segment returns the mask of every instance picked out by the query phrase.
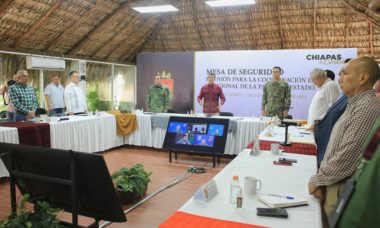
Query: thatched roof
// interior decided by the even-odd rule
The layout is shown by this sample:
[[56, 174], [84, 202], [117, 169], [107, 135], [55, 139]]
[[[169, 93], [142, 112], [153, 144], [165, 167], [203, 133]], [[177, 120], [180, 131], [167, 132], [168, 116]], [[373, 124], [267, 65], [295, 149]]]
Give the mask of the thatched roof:
[[[204, 0], [93, 0], [0, 0], [0, 49], [33, 53], [117, 62], [134, 62], [136, 53], [146, 52], [225, 50], [299, 49], [316, 48], [334, 48], [357, 47], [360, 55], [368, 55], [380, 60], [380, 15], [368, 11], [368, 0], [258, 0], [256, 5], [245, 7], [215, 9], [204, 4]], [[180, 12], [163, 14], [143, 15], [133, 10], [130, 6], [155, 5], [169, 2], [178, 8]]]

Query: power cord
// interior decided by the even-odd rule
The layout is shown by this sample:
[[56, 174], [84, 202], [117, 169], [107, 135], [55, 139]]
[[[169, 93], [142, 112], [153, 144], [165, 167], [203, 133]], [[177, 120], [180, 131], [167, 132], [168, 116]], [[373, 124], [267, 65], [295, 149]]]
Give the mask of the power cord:
[[206, 169], [202, 167], [196, 167], [192, 166], [190, 167], [189, 167], [187, 171], [191, 173], [205, 173], [206, 171]]

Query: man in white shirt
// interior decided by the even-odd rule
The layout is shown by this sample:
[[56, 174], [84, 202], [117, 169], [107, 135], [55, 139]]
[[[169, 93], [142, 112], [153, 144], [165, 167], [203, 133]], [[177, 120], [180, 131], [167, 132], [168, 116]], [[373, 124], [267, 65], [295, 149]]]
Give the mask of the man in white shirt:
[[340, 91], [338, 86], [335, 82], [328, 78], [325, 71], [321, 69], [315, 68], [310, 72], [310, 77], [313, 83], [318, 89], [317, 93], [314, 96], [310, 105], [309, 109], [308, 120], [308, 124], [307, 122], [308, 127], [313, 128], [314, 121], [323, 119], [327, 111], [336, 100], [338, 99]]
[[50, 117], [51, 116], [62, 116], [64, 113], [64, 106], [65, 108], [64, 99], [64, 89], [62, 85], [60, 83], [60, 79], [58, 75], [53, 75], [51, 78], [51, 83], [46, 86], [44, 92], [46, 103], [46, 108], [49, 112]]
[[86, 97], [80, 85], [79, 84], [79, 77], [78, 72], [74, 71], [73, 71], [69, 74], [71, 82], [66, 87], [64, 93], [64, 97], [66, 106], [66, 110], [69, 115], [80, 114], [87, 113], [87, 108]]

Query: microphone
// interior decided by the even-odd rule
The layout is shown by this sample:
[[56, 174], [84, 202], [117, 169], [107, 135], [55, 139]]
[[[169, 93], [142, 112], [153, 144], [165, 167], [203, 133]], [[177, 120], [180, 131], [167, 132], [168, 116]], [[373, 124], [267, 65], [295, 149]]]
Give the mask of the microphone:
[[280, 145], [285, 146], [290, 146], [293, 145], [289, 142], [288, 141], [288, 127], [294, 125], [292, 126], [297, 126], [297, 123], [290, 121], [281, 121], [282, 125], [285, 125], [285, 141], [281, 143], [280, 144]]

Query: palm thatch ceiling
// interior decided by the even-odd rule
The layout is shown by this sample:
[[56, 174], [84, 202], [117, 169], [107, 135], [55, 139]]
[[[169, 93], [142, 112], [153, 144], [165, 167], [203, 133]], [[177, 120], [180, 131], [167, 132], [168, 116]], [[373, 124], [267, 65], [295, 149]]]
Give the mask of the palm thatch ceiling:
[[[360, 55], [368, 55], [380, 60], [380, 15], [368, 10], [368, 0], [257, 0], [257, 5], [233, 8], [211, 8], [202, 0], [65, 0], [0, 0], [0, 50], [5, 50], [115, 62], [134, 63], [136, 54], [140, 52], [227, 50], [299, 49], [316, 48], [334, 48], [357, 47]], [[180, 10], [174, 13], [143, 15], [130, 8], [136, 6], [166, 4], [172, 4]]]

